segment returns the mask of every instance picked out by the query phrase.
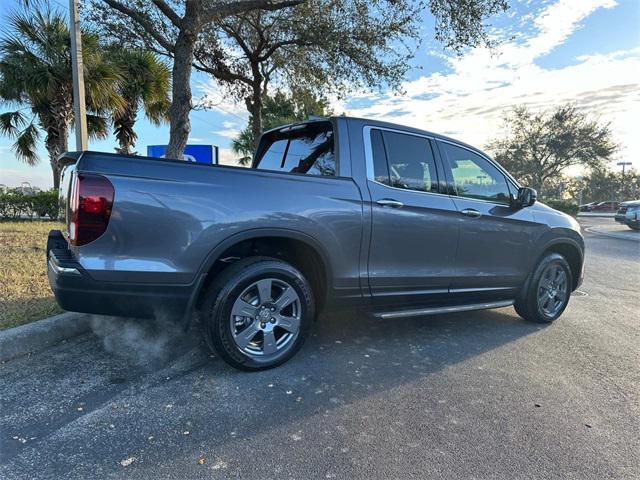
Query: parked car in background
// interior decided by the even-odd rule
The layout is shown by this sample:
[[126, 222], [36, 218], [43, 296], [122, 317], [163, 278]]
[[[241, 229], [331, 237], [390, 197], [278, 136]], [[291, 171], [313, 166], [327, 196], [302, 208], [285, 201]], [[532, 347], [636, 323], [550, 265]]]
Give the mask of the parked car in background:
[[172, 313], [187, 320], [198, 311], [207, 344], [232, 366], [253, 371], [275, 366], [294, 356], [308, 335], [318, 310], [359, 306], [384, 322], [415, 316], [513, 306], [519, 315], [533, 322], [550, 323], [561, 315], [583, 276], [584, 243], [577, 220], [537, 201], [535, 190], [523, 186], [483, 152], [458, 141], [418, 129], [364, 119], [336, 117], [280, 127], [262, 134], [251, 168], [188, 163], [175, 160], [91, 152], [65, 153], [60, 193], [64, 231], [51, 231], [47, 247], [49, 282], [60, 305], [67, 310], [111, 315], [142, 316]]
[[634, 201], [629, 201], [621, 203], [617, 212], [615, 216], [615, 221], [624, 224], [628, 226], [634, 230], [640, 230], [640, 200], [636, 200]]
[[619, 207], [619, 202], [614, 201], [611, 201], [607, 202], [601, 202], [592, 207], [591, 211], [616, 211]]
[[598, 202], [588, 202], [590, 203], [583, 204], [579, 206], [579, 211], [583, 212], [587, 212], [592, 210], [594, 206], [598, 204]]

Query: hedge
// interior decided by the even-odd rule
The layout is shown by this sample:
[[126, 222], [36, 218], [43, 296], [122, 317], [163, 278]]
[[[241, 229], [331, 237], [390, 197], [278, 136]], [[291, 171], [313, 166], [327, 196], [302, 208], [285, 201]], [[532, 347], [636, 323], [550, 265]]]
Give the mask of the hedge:
[[59, 207], [58, 202], [58, 191], [53, 189], [34, 193], [24, 193], [18, 189], [12, 189], [0, 194], [0, 217], [6, 219], [13, 219], [43, 217], [48, 217], [51, 219], [57, 219]]
[[575, 217], [579, 211], [579, 205], [570, 201], [566, 200], [552, 199], [548, 199], [543, 202], [550, 207]]

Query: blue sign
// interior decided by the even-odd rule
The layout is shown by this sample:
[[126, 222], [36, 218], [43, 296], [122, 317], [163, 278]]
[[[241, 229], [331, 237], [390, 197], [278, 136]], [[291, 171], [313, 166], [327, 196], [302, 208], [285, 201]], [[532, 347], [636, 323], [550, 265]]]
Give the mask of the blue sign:
[[[184, 160], [195, 163], [212, 164], [218, 164], [218, 147], [210, 145], [186, 145], [184, 152]], [[165, 145], [149, 145], [147, 148], [147, 156], [164, 158], [167, 146]]]

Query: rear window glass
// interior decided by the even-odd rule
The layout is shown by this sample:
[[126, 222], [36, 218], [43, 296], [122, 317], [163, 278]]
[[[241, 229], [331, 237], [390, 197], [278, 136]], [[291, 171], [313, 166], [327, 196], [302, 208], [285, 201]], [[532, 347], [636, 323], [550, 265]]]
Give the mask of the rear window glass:
[[336, 174], [336, 163], [334, 151], [334, 144], [333, 131], [329, 122], [319, 122], [305, 125], [302, 129], [282, 132], [276, 132], [269, 134], [263, 141], [253, 168], [259, 169], [303, 174], [332, 176]]

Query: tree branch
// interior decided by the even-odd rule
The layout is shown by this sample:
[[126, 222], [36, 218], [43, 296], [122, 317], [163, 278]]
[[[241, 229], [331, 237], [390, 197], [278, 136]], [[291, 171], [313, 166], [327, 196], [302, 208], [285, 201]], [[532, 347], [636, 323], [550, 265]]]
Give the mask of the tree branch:
[[251, 85], [253, 84], [253, 81], [247, 77], [243, 75], [234, 73], [229, 71], [224, 71], [218, 68], [211, 67], [203, 64], [200, 62], [194, 62], [193, 67], [198, 70], [210, 74], [216, 78], [223, 81], [230, 82], [239, 81], [246, 84]]
[[311, 42], [306, 42], [302, 40], [297, 39], [295, 40], [288, 40], [277, 42], [270, 47], [265, 53], [257, 58], [258, 62], [263, 62], [269, 58], [279, 49], [285, 46], [291, 45], [306, 46], [311, 46], [314, 44]]
[[150, 21], [137, 11], [122, 4], [116, 0], [103, 0], [107, 5], [134, 20], [152, 37], [164, 48], [169, 52], [173, 53], [175, 48], [174, 44], [173, 44], [158, 32], [154, 27]]
[[268, 0], [245, 0], [226, 4], [204, 9], [203, 14], [203, 18], [204, 22], [208, 22], [218, 18], [244, 13], [253, 10], [262, 10], [273, 11], [298, 5], [303, 3], [307, 0], [284, 0], [280, 1]]
[[178, 28], [182, 28], [183, 20], [164, 0], [151, 0], [161, 12]]

